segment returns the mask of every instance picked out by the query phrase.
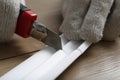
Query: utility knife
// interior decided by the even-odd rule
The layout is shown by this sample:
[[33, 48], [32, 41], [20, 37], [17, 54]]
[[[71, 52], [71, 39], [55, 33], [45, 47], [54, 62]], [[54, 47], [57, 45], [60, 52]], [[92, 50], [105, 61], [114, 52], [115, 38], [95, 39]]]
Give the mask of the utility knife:
[[[43, 42], [47, 45], [52, 47], [58, 50], [58, 49], [62, 49], [61, 39], [59, 35], [46, 27], [46, 26], [42, 24], [37, 22], [36, 19], [37, 21], [37, 14], [31, 11], [32, 10], [26, 7], [26, 6], [21, 4], [20, 7], [20, 11], [18, 19], [15, 33], [24, 38], [27, 38], [31, 36], [34, 38]], [[44, 36], [44, 37], [41, 36], [45, 35]]]

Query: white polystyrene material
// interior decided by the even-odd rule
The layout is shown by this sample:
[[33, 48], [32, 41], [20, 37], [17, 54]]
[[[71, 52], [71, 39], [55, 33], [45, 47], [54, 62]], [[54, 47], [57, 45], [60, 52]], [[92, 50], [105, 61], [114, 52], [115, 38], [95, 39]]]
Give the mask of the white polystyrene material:
[[[78, 58], [82, 53], [80, 50], [76, 49], [77, 50], [74, 50], [70, 53], [69, 54], [64, 52], [59, 52], [61, 53], [57, 52], [59, 53], [55, 55], [58, 55], [53, 57], [55, 58], [52, 57], [51, 60], [46, 63], [41, 67], [40, 67], [33, 72], [28, 76], [27, 77], [25, 80], [53, 80], [57, 78], [64, 70]], [[75, 45], [66, 45], [68, 44], [72, 44], [72, 42], [67, 43], [65, 46], [69, 46], [67, 47], [72, 46], [72, 47]], [[79, 48], [83, 46], [84, 44], [84, 41], [79, 47]], [[86, 46], [87, 48], [84, 48], [84, 51], [89, 47], [87, 46]], [[49, 67], [43, 68], [48, 65], [49, 65]], [[86, 41], [85, 43], [86, 45]]]
[[[49, 73], [51, 74], [53, 73], [48, 71], [54, 70], [55, 67], [60, 64], [59, 62], [63, 61], [63, 60], [66, 56], [66, 54], [61, 50], [57, 52], [48, 60], [48, 61], [41, 66], [40, 66], [33, 71], [32, 73], [25, 77], [27, 78], [21, 80], [46, 80], [46, 78], [44, 77], [48, 77], [50, 75], [45, 75]], [[47, 78], [47, 80], [54, 80], [52, 79], [51, 79]], [[58, 67], [57, 71], [59, 69]]]
[[53, 54], [54, 52], [55, 54], [56, 50], [50, 47], [46, 47], [43, 51], [42, 49], [41, 51], [36, 53], [36, 54], [29, 58], [27, 60], [20, 64], [16, 67], [0, 78], [0, 80], [22, 80], [22, 78], [23, 78], [28, 74], [30, 73], [39, 66], [43, 64], [41, 63], [43, 63], [50, 58]]
[[65, 37], [61, 36], [62, 42], [63, 50], [54, 51], [56, 50], [50, 47], [49, 46], [37, 53], [30, 58], [25, 61], [9, 72], [0, 78], [0, 80], [53, 80], [57, 77], [71, 64], [87, 49], [90, 45], [90, 43], [85, 41], [78, 41], [80, 42], [74, 41], [69, 41], [63, 38]]
[[85, 51], [92, 43], [85, 41], [83, 45], [82, 43], [78, 48], [78, 50], [80, 50], [83, 54]]
[[[54, 80], [55, 79], [64, 71], [78, 58], [82, 53], [80, 51], [76, 50], [74, 51], [69, 55], [64, 58], [60, 63], [59, 61], [59, 64], [55, 66], [55, 67], [48, 71], [48, 73], [43, 76], [38, 78], [37, 80]], [[52, 71], [52, 75], [51, 73]], [[46, 76], [48, 77], [45, 77]]]
[[67, 43], [63, 48], [63, 50], [64, 52], [69, 54], [75, 50], [80, 46], [83, 41], [71, 41]]
[[[57, 78], [71, 63], [75, 61], [73, 60], [76, 60], [82, 53], [80, 51], [76, 50], [73, 52], [69, 55], [68, 55], [65, 57], [60, 61], [58, 62], [60, 63], [56, 63], [56, 65], [49, 64], [49, 69], [46, 70], [46, 68], [41, 69], [43, 68], [39, 69], [41, 68], [39, 68], [33, 73], [28, 76], [27, 77], [25, 80], [53, 80]], [[51, 63], [50, 61], [49, 63]], [[42, 70], [42, 74], [41, 72]]]
[[[81, 42], [72, 41], [68, 42], [65, 46], [67, 46], [63, 49], [65, 50], [61, 50], [57, 52], [52, 56], [51, 57], [48, 61], [41, 66], [33, 72], [31, 73], [33, 74], [28, 75], [30, 76], [23, 80], [42, 80], [40, 79], [45, 80], [46, 80], [46, 76], [45, 78], [46, 74], [48, 74], [49, 71], [54, 70], [54, 69], [57, 65], [62, 64], [67, 64], [65, 63], [64, 63], [64, 59], [68, 59], [66, 58], [69, 57], [70, 54], [77, 48], [79, 47], [77, 46], [81, 44], [79, 43]], [[50, 80], [48, 77], [47, 80]], [[49, 65], [49, 67], [45, 67], [48, 66]]]
[[69, 42], [67, 39], [65, 39], [63, 35], [59, 36], [61, 37], [61, 41], [62, 47], [65, 47], [63, 46]]

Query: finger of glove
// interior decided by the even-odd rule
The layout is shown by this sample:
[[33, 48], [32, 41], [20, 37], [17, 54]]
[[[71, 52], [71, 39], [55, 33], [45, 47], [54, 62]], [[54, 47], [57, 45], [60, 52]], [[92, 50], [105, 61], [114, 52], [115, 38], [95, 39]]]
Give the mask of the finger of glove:
[[0, 42], [5, 42], [11, 40], [12, 37], [15, 31], [17, 20], [19, 14], [20, 4], [19, 0], [0, 0]]
[[113, 0], [92, 0], [90, 8], [85, 18], [81, 29], [81, 33], [80, 35], [82, 39], [89, 41], [94, 43], [100, 41], [103, 36], [103, 30], [105, 25], [106, 19], [110, 11], [111, 7], [113, 3]]
[[81, 39], [79, 35], [80, 33], [80, 31], [81, 25], [85, 16], [85, 15], [87, 12], [90, 2], [90, 0], [65, 0], [62, 13], [63, 13], [63, 15], [64, 19], [62, 24], [60, 28], [60, 31], [64, 33], [63, 34], [67, 39], [72, 40], [80, 40]]
[[111, 13], [109, 16], [107, 21], [106, 24], [104, 31], [104, 35], [103, 39], [105, 40], [112, 41], [116, 39], [120, 34], [120, 21], [119, 23], [120, 19], [120, 6], [119, 8], [120, 4], [120, 0], [115, 0], [114, 4], [112, 8]]

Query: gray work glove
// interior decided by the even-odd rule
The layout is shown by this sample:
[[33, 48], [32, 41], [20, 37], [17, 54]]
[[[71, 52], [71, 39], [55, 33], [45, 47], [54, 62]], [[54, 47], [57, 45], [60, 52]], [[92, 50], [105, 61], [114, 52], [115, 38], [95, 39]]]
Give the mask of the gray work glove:
[[15, 31], [17, 21], [19, 13], [20, 7], [20, 2], [23, 3], [24, 3], [24, 0], [0, 0], [0, 43], [3, 42], [9, 41], [12, 37]]
[[103, 38], [104, 40], [108, 40], [111, 41], [116, 39], [120, 33], [119, 30], [120, 30], [120, 26], [119, 22], [120, 18], [120, 9], [119, 11], [120, 0], [63, 0], [62, 12], [63, 16], [64, 19], [62, 24], [60, 28], [60, 30], [67, 39], [72, 40], [79, 40], [81, 39], [89, 41], [94, 43], [99, 41]]

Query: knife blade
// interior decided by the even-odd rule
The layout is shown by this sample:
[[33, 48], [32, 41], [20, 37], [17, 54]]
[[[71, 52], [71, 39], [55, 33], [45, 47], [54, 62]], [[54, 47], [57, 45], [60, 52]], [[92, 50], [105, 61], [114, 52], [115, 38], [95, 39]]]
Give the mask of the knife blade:
[[[31, 31], [30, 35], [38, 40], [39, 40], [52, 47], [53, 47], [58, 50], [58, 49], [62, 49], [61, 39], [59, 35], [46, 27], [45, 26], [45, 25], [37, 23], [39, 22], [34, 22], [33, 25], [33, 29]], [[43, 34], [42, 36], [40, 35]]]

